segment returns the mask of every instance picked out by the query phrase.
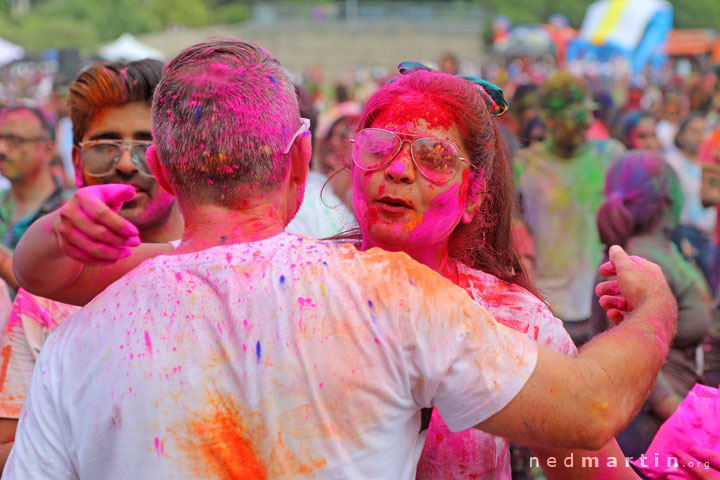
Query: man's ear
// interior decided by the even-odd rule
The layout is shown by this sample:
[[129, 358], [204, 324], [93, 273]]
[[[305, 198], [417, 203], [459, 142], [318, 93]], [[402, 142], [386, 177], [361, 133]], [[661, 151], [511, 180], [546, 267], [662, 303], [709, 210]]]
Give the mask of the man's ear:
[[77, 145], [73, 145], [72, 150], [72, 161], [75, 173], [75, 183], [77, 188], [81, 188], [85, 186], [83, 178], [83, 173], [81, 153], [79, 148]]
[[147, 161], [150, 168], [153, 173], [156, 180], [161, 187], [167, 192], [174, 196], [175, 196], [174, 190], [168, 179], [167, 174], [159, 158], [156, 146], [153, 144], [148, 147], [146, 154]]
[[482, 203], [485, 194], [481, 191], [472, 196], [468, 195], [465, 206], [464, 212], [461, 218], [461, 222], [465, 224], [470, 224], [473, 220], [475, 216], [478, 212]]
[[296, 185], [302, 186], [303, 190], [306, 182], [312, 155], [312, 134], [308, 131], [305, 132], [296, 139], [290, 151], [291, 170], [290, 171], [290, 181]]

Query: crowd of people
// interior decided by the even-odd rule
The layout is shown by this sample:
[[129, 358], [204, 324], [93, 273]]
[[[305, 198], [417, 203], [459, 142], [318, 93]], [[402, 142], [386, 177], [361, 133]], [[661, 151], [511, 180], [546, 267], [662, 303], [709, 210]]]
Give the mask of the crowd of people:
[[[0, 324], [0, 455], [4, 478], [378, 478], [397, 479], [532, 478], [533, 458], [548, 478], [655, 478], [665, 475], [720, 479], [720, 446], [702, 438], [670, 454], [675, 463], [647, 466], [641, 457], [677, 432], [677, 418], [696, 406], [698, 384], [713, 402], [720, 402], [720, 321], [715, 302], [720, 276], [717, 215], [720, 199], [720, 79], [706, 75], [695, 84], [671, 82], [655, 90], [627, 87], [625, 99], [565, 70], [550, 74], [539, 83], [496, 85], [462, 70], [451, 54], [439, 61], [440, 70], [415, 62], [401, 62], [398, 73], [382, 78], [367, 98], [355, 99], [351, 89], [337, 84], [332, 103], [292, 81], [276, 58], [259, 46], [234, 39], [214, 39], [189, 47], [166, 65], [154, 60], [92, 64], [67, 87], [66, 107], [51, 110], [16, 103], [0, 110], [0, 172], [9, 182], [0, 202]], [[60, 116], [71, 126], [74, 189], [59, 158]], [[710, 415], [695, 423], [712, 432], [719, 420]], [[653, 103], [646, 97], [657, 90], [662, 96]]]

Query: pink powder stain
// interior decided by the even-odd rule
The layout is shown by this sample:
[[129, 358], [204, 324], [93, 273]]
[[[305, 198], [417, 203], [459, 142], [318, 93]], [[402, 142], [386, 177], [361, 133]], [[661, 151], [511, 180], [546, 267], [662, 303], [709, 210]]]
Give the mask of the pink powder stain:
[[177, 272], [175, 275], [176, 281], [180, 282], [181, 280], [182, 282], [182, 276], [180, 272]]
[[165, 438], [161, 439], [159, 437], [155, 437], [154, 442], [156, 451], [158, 456], [163, 456], [165, 455], [164, 448]]
[[146, 329], [144, 332], [145, 342], [148, 352], [152, 355], [153, 350], [152, 349], [152, 345], [149, 333]]

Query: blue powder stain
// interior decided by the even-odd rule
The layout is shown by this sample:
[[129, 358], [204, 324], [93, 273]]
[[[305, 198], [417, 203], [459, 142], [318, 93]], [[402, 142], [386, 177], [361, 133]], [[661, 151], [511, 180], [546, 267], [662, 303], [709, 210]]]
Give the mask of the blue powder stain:
[[194, 123], [198, 123], [200, 116], [201, 111], [201, 107], [199, 104], [196, 108], [194, 119]]
[[414, 283], [413, 282], [409, 277], [408, 280], [410, 284], [410, 285], [414, 286]]
[[376, 317], [372, 314], [370, 314], [371, 319], [374, 325], [377, 327], [377, 322]]
[[261, 355], [261, 345], [259, 341], [257, 341], [256, 346], [256, 351], [257, 363], [261, 362], [260, 361]]
[[283, 275], [281, 275], [279, 281], [280, 284], [283, 285], [285, 284], [285, 276]]
[[325, 267], [328, 267], [328, 265], [326, 261], [324, 261], [322, 262]]
[[224, 235], [220, 237], [220, 241], [221, 245], [226, 243], [227, 240], [227, 236], [224, 236]]
[[368, 300], [368, 304], [370, 308], [373, 308], [374, 306], [373, 302], [370, 300]]
[[277, 85], [277, 83], [273, 76], [271, 75], [270, 74], [269, 78], [271, 82], [275, 85]]

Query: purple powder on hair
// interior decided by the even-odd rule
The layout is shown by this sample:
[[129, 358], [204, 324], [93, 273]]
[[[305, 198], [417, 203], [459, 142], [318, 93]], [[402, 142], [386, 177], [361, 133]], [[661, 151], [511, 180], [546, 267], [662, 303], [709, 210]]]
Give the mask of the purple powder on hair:
[[199, 105], [197, 105], [195, 112], [194, 119], [194, 123], [198, 123], [200, 116], [201, 110], [201, 106]]

